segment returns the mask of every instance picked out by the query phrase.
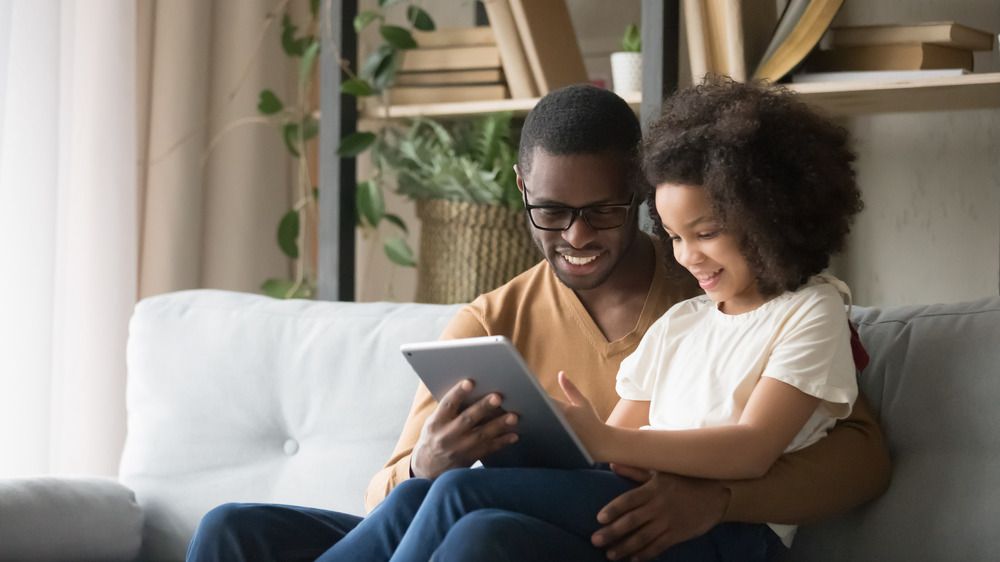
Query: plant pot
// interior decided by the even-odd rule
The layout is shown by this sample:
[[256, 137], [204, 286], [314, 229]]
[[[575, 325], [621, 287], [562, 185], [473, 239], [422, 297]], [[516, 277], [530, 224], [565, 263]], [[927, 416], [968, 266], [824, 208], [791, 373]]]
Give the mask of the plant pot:
[[616, 94], [621, 95], [628, 93], [641, 92], [642, 62], [640, 52], [616, 52], [611, 54], [611, 61], [613, 88]]
[[422, 220], [420, 248], [417, 267], [417, 302], [443, 304], [469, 302], [480, 294], [493, 290], [539, 262], [542, 256], [528, 233], [523, 212], [513, 212], [503, 207], [433, 199], [416, 201], [417, 216]]

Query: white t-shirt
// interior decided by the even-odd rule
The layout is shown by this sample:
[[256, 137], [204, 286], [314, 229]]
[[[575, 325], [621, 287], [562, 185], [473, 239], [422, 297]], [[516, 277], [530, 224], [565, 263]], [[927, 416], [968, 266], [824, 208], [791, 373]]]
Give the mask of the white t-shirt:
[[[796, 291], [782, 294], [754, 310], [740, 315], [726, 315], [705, 295], [677, 303], [650, 327], [635, 352], [621, 363], [615, 388], [622, 398], [638, 401], [650, 401], [650, 428], [673, 430], [737, 424], [759, 377], [773, 377], [823, 401], [785, 451], [802, 449], [823, 437], [836, 421], [849, 415], [858, 392], [844, 297], [849, 298], [847, 287], [840, 281], [826, 275], [814, 277]], [[790, 545], [795, 526], [771, 525], [786, 544]]]

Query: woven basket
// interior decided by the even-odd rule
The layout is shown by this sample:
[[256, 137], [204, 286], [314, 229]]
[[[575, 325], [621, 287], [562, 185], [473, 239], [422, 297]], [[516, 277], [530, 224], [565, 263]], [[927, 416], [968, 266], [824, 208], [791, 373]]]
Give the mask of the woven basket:
[[497, 206], [448, 201], [439, 199], [417, 200], [417, 214], [422, 222], [420, 249], [417, 268], [417, 302], [447, 304], [471, 301], [480, 294], [493, 290], [540, 261], [541, 255], [526, 229], [524, 214]]

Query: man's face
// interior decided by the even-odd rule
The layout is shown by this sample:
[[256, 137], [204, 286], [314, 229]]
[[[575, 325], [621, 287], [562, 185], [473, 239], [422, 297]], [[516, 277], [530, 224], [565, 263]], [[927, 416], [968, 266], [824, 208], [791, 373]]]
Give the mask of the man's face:
[[[632, 192], [628, 183], [627, 163], [620, 155], [612, 153], [554, 156], [536, 147], [530, 171], [518, 170], [518, 185], [524, 194], [529, 205], [582, 207], [596, 205], [621, 205], [629, 203]], [[562, 231], [547, 231], [536, 228], [528, 220], [528, 227], [535, 242], [562, 283], [572, 290], [586, 290], [598, 287], [609, 278], [630, 246], [638, 231], [637, 218], [638, 199], [635, 199], [623, 227], [596, 231], [581, 217], [577, 216], [569, 229]]]

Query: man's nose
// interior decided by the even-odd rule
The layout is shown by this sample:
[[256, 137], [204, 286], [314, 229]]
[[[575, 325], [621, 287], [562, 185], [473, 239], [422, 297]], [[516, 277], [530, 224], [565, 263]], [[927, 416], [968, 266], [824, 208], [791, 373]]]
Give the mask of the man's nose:
[[569, 244], [575, 248], [583, 248], [592, 241], [596, 236], [596, 231], [592, 229], [582, 216], [577, 216], [569, 228], [562, 233], [563, 237]]

